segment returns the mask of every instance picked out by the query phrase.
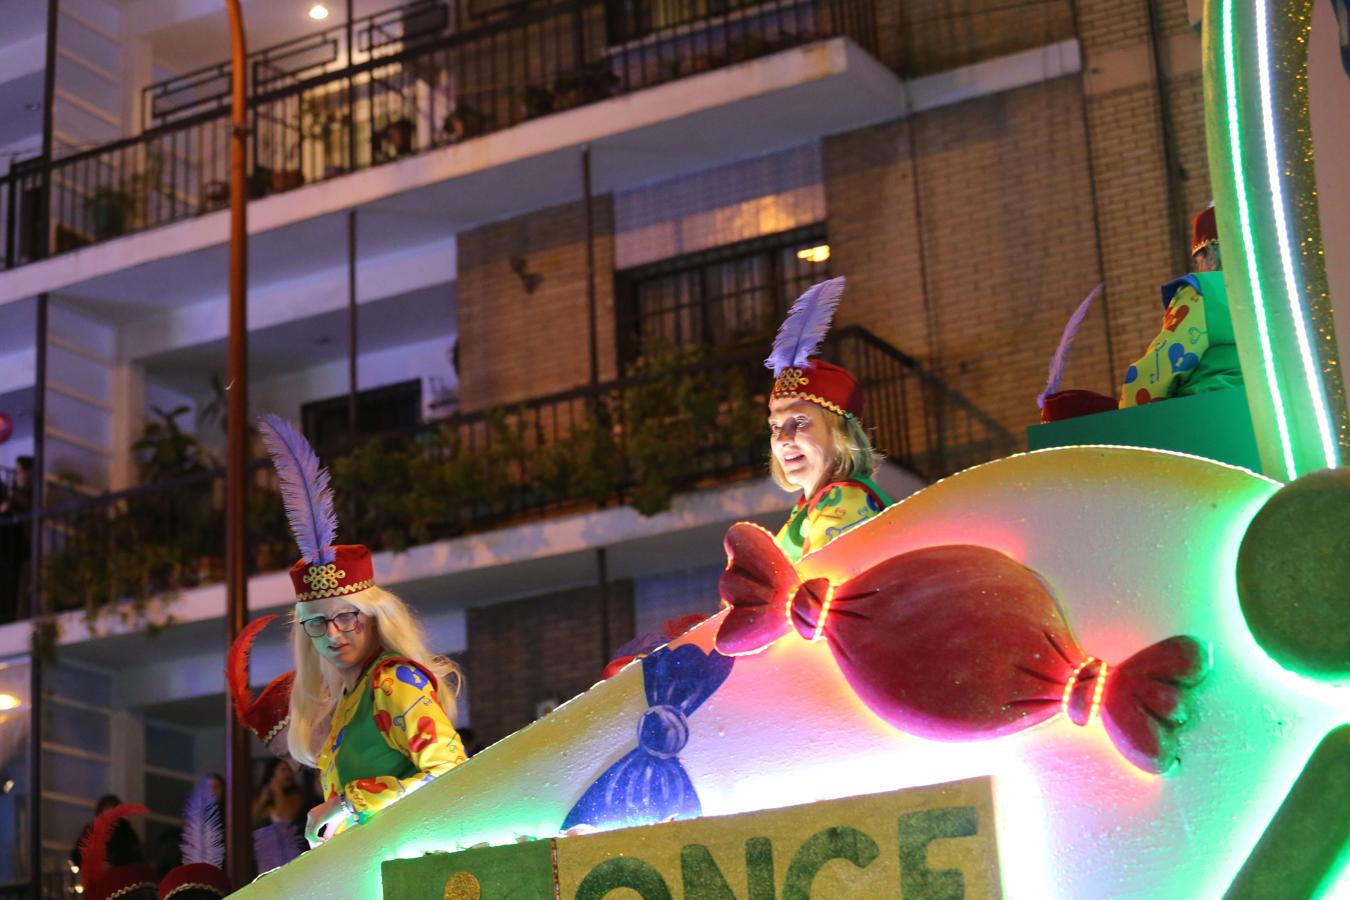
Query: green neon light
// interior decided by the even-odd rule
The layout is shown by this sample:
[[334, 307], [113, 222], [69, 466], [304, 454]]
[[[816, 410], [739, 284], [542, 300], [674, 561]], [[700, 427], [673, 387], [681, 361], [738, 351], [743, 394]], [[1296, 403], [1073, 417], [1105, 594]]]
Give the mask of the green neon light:
[[1229, 148], [1235, 184], [1244, 256], [1248, 266], [1259, 341], [1278, 432], [1278, 438], [1288, 481], [1297, 477], [1288, 422], [1276, 372], [1266, 307], [1255, 253], [1250, 210], [1244, 174], [1240, 138], [1235, 54], [1233, 40], [1233, 0], [1221, 0], [1225, 89], [1227, 108]]
[[1295, 277], [1285, 204], [1280, 183], [1271, 88], [1267, 4], [1262, 0], [1256, 3], [1256, 33], [1258, 45], [1258, 69], [1261, 92], [1261, 107], [1266, 150], [1267, 170], [1289, 313], [1294, 324], [1300, 359], [1308, 387], [1326, 466], [1335, 467], [1339, 459], [1331, 425], [1329, 407], [1313, 355], [1305, 319], [1306, 304], [1302, 300]]

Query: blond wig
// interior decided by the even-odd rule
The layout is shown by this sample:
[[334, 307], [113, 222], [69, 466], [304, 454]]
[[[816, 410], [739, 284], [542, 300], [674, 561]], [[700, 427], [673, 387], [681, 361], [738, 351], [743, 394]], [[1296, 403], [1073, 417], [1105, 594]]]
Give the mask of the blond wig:
[[[321, 656], [315, 648], [313, 641], [296, 622], [292, 625], [292, 644], [295, 662], [295, 678], [291, 693], [288, 743], [291, 756], [303, 765], [314, 766], [344, 687], [339, 669]], [[458, 695], [463, 683], [462, 673], [451, 659], [430, 652], [421, 626], [405, 603], [393, 593], [376, 586], [341, 598], [368, 617], [375, 627], [377, 643], [385, 650], [417, 662], [435, 675], [438, 683], [437, 697], [451, 722], [455, 722]]]

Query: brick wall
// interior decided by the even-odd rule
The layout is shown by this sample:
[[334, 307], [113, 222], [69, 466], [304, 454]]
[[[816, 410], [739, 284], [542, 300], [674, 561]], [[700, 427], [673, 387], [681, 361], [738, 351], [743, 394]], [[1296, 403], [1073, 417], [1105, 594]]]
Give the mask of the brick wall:
[[[1153, 69], [1147, 6], [1113, 0], [1081, 0], [1078, 5], [1086, 62], [1085, 74], [979, 99], [824, 141], [828, 221], [833, 270], [851, 278], [840, 321], [861, 324], [927, 363], [1016, 434], [1035, 419], [1034, 397], [1044, 384], [1046, 366], [1070, 311], [1099, 279], [1108, 290], [1080, 331], [1063, 384], [1113, 394], [1124, 366], [1140, 354], [1159, 326], [1158, 286], [1184, 267], [1186, 217], [1210, 201], [1197, 48], [1186, 21], [1184, 0], [1156, 0], [1174, 169], [1170, 191], [1161, 122], [1164, 111]], [[952, 19], [945, 33], [933, 32], [934, 53], [996, 55], [979, 49], [983, 25], [967, 22], [968, 35]], [[906, 16], [938, 22], [951, 5], [939, 0], [907, 8]], [[1101, 223], [1102, 261], [1098, 266], [1093, 210]], [[975, 15], [987, 24], [1000, 14]]]
[[[851, 279], [840, 321], [864, 325], [889, 342], [926, 362], [1016, 434], [1035, 417], [1034, 397], [1044, 383], [1046, 365], [1069, 313], [1098, 279], [1092, 232], [1091, 201], [1077, 79], [1066, 78], [922, 114], [910, 124], [894, 122], [828, 140], [825, 147], [832, 268]], [[1071, 385], [1109, 391], [1103, 310], [1096, 309], [1081, 331], [1067, 380]], [[908, 128], [913, 127], [917, 163], [910, 156]], [[920, 266], [920, 221], [926, 276]], [[918, 210], [913, 178], [918, 171]]]
[[[1037, 417], [1033, 396], [1043, 387], [1046, 366], [1070, 311], [1099, 279], [1108, 290], [1081, 329], [1063, 385], [1114, 393], [1120, 373], [1157, 331], [1157, 288], [1183, 265], [1185, 216], [1209, 201], [1200, 80], [1183, 0], [1156, 0], [1174, 169], [1170, 189], [1161, 122], [1164, 111], [1153, 71], [1147, 6], [1113, 0], [1078, 0], [1076, 8], [1051, 0], [1026, 7], [1013, 30], [1006, 27], [1006, 3], [927, 0], [901, 7], [888, 0], [878, 7], [878, 19], [901, 19], [923, 53], [902, 66], [915, 69], [965, 63], [1071, 35], [1076, 11], [1086, 60], [1084, 73], [924, 113], [916, 117], [828, 138], [823, 143], [826, 208], [833, 270], [851, 278], [839, 324], [860, 324], [925, 362], [1016, 434]], [[588, 378], [584, 241], [581, 205], [570, 204], [461, 235], [459, 298], [463, 406], [471, 410], [583, 384]], [[595, 204], [601, 378], [614, 374], [612, 204], [604, 197]], [[516, 255], [543, 281], [528, 295], [509, 262]], [[1094, 215], [1100, 223], [1102, 258], [1098, 261]]]
[[1052, 43], [1073, 37], [1073, 16], [1070, 0], [1032, 0], [1015, 3], [999, 0], [881, 0], [877, 7], [879, 50], [883, 62], [908, 76], [920, 76]]
[[[457, 296], [462, 409], [468, 411], [556, 392], [589, 382], [589, 355], [584, 204], [574, 203], [474, 229], [459, 235]], [[601, 379], [614, 377], [612, 202], [607, 195], [593, 201], [600, 374]], [[524, 258], [527, 273], [539, 279], [532, 294], [511, 265], [512, 257]]]
[[[599, 590], [593, 586], [468, 610], [467, 677], [471, 722], [480, 746], [485, 746], [532, 722], [537, 703], [551, 697], [566, 701], [597, 682], [605, 661], [600, 630], [601, 614]], [[635, 630], [631, 581], [609, 584], [611, 650], [631, 639]]]

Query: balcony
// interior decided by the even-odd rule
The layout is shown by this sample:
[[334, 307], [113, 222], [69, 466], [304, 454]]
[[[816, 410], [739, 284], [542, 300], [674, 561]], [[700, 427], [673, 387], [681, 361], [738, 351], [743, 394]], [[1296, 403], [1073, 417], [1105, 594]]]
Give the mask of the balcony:
[[[764, 475], [767, 453], [764, 440], [767, 375], [757, 353], [739, 349], [710, 360], [683, 351], [648, 355], [631, 377], [540, 397], [510, 407], [458, 415], [324, 454], [333, 470], [345, 540], [361, 539], [377, 551], [394, 551], [551, 517], [575, 515], [626, 505], [649, 517], [669, 507], [675, 494], [704, 491]], [[199, 471], [92, 499], [50, 498], [40, 526], [44, 557], [40, 588], [47, 613], [84, 608], [91, 616], [115, 601], [130, 601], [133, 609], [155, 597], [221, 581], [223, 565], [223, 472]], [[943, 381], [863, 329], [852, 326], [834, 334], [825, 351], [858, 375], [869, 395], [869, 418], [877, 445], [891, 462], [927, 481], [1013, 451], [1017, 440]], [[249, 519], [252, 567], [257, 574], [289, 567], [294, 552], [269, 464], [260, 459], [253, 467]], [[0, 519], [0, 531], [32, 528], [31, 516]]]
[[[334, 32], [291, 48], [271, 48], [250, 65], [248, 184], [251, 199], [261, 198], [473, 142], [527, 122], [624, 98], [649, 89], [816, 44], [825, 54], [798, 59], [787, 71], [742, 71], [734, 83], [705, 82], [688, 96], [666, 97], [645, 113], [624, 105], [561, 132], [543, 131], [460, 155], [419, 184], [417, 178], [391, 178], [385, 188], [402, 191], [458, 179], [460, 188], [425, 197], [420, 205], [465, 225], [575, 198], [578, 178], [560, 177], [559, 153], [627, 134], [627, 161], [609, 160], [596, 178], [599, 191], [865, 124], [901, 114], [901, 89], [874, 60], [862, 64], [854, 57], [876, 45], [873, 5], [865, 0], [769, 0], [758, 2], [648, 4], [573, 0], [466, 27], [382, 40], [388, 28], [368, 21], [356, 28], [356, 46], [347, 54]], [[221, 64], [156, 87], [145, 99], [145, 118], [155, 124], [139, 135], [50, 162], [39, 159], [17, 163], [0, 186], [5, 269], [208, 214], [227, 206], [230, 126], [220, 87], [229, 67]], [[750, 113], [756, 127], [747, 129], [746, 101], [769, 98]], [[444, 8], [426, 2], [399, 10], [405, 21], [411, 10]], [[690, 145], [688, 133], [707, 135], [701, 146]], [[50, 192], [50, 218], [44, 224], [44, 197]], [[345, 206], [364, 198], [348, 191]]]

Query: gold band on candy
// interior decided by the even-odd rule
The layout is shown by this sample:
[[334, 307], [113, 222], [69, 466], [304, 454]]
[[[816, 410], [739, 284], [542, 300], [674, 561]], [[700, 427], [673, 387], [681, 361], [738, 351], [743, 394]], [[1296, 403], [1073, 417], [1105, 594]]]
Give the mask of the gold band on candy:
[[819, 640], [823, 633], [826, 621], [829, 615], [834, 596], [835, 587], [831, 582], [827, 589], [825, 598], [818, 615], [818, 620], [810, 640], [812, 642]]
[[356, 593], [375, 586], [374, 579], [367, 579], [347, 585], [333, 588], [303, 592], [296, 595], [296, 602], [301, 602]]

